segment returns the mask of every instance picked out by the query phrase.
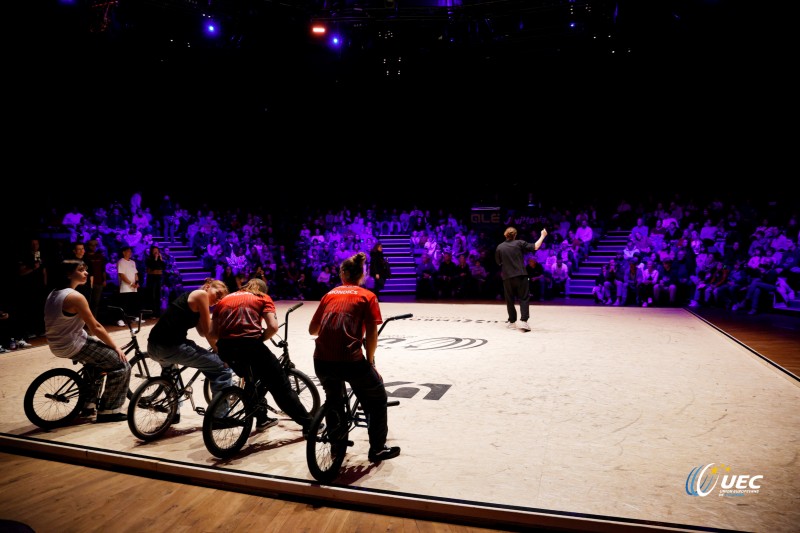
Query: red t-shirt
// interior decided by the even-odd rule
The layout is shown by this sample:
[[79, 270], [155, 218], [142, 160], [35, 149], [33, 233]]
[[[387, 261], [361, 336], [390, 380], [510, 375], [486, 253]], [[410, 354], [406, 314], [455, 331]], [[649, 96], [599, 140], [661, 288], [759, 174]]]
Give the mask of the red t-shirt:
[[360, 286], [343, 285], [333, 289], [323, 296], [311, 322], [319, 321], [320, 325], [313, 358], [328, 361], [357, 361], [363, 359], [363, 340], [367, 323], [382, 324], [382, 318], [378, 301], [374, 293]]
[[231, 338], [259, 338], [262, 334], [262, 318], [265, 313], [276, 312], [275, 303], [269, 295], [256, 295], [246, 291], [237, 291], [226, 296], [215, 305], [212, 317], [220, 339]]

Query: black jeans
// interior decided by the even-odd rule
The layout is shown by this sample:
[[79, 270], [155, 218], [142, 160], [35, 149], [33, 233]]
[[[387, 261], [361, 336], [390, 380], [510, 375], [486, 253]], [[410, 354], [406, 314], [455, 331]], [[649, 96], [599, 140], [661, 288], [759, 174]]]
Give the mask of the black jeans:
[[293, 389], [277, 358], [261, 340], [250, 338], [240, 339], [221, 339], [217, 342], [218, 354], [223, 361], [239, 376], [248, 376], [248, 368], [252, 368], [254, 376], [258, 383], [257, 391], [259, 398], [264, 397], [267, 392], [271, 393], [279, 408], [305, 429], [310, 425], [311, 417]]
[[315, 372], [325, 392], [327, 404], [333, 402], [343, 405], [345, 400], [342, 394], [343, 381], [348, 383], [361, 403], [365, 412], [369, 417], [368, 433], [371, 450], [381, 450], [384, 446], [388, 435], [387, 394], [381, 377], [372, 365], [365, 358], [359, 361], [345, 362], [338, 362], [314, 360]]
[[508, 317], [508, 321], [512, 323], [517, 321], [517, 313], [515, 305], [517, 297], [519, 299], [520, 311], [520, 321], [527, 321], [529, 318], [529, 311], [530, 289], [528, 277], [523, 275], [503, 279], [504, 297], [506, 304]]

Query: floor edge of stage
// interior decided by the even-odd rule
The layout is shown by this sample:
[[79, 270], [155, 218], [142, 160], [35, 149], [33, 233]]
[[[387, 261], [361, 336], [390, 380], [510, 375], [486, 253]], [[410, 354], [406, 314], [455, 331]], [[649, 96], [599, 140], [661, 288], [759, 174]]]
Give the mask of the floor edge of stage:
[[177, 482], [189, 481], [197, 485], [263, 495], [269, 497], [285, 497], [318, 500], [338, 506], [349, 505], [371, 508], [376, 511], [434, 520], [448, 520], [492, 528], [550, 528], [567, 531], [606, 532], [694, 531], [711, 531], [722, 532], [731, 530], [619, 518], [615, 517], [534, 509], [446, 498], [424, 497], [414, 494], [332, 484], [326, 485], [306, 480], [204, 466], [174, 460], [153, 458], [142, 455], [71, 444], [48, 441], [4, 433], [0, 433], [0, 451], [25, 455], [136, 475], [152, 476]]

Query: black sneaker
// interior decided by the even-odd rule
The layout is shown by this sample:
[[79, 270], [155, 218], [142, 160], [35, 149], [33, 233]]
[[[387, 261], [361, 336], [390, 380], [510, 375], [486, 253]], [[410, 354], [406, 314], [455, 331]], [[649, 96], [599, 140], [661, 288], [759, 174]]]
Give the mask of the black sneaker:
[[181, 418], [181, 414], [179, 410], [178, 409], [174, 415], [171, 421], [171, 424], [176, 424], [180, 423]]
[[400, 447], [389, 447], [384, 445], [384, 447], [377, 451], [370, 450], [368, 456], [369, 461], [374, 463], [394, 458], [400, 455]]
[[276, 425], [280, 421], [276, 418], [271, 418], [265, 414], [257, 414], [256, 423], [256, 428], [261, 429], [265, 429]]
[[96, 418], [96, 423], [116, 422], [127, 421], [127, 414], [122, 412], [118, 413], [98, 414]]

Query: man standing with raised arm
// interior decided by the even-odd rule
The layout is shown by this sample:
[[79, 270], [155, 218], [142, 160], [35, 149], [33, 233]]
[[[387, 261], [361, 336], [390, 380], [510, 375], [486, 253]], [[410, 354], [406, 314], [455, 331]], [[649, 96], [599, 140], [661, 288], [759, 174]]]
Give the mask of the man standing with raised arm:
[[[532, 330], [528, 324], [530, 290], [525, 261], [526, 252], [532, 253], [538, 250], [547, 235], [547, 231], [543, 228], [538, 240], [534, 243], [530, 243], [517, 239], [517, 230], [513, 227], [509, 227], [504, 231], [505, 241], [497, 246], [495, 253], [495, 261], [500, 266], [503, 283], [504, 294], [508, 315], [507, 327], [511, 328], [516, 327], [525, 332]], [[520, 310], [519, 323], [517, 323], [517, 312], [514, 301], [519, 298]]]

